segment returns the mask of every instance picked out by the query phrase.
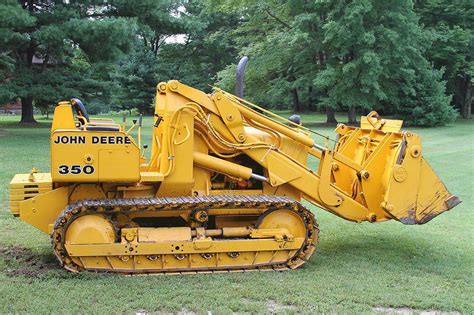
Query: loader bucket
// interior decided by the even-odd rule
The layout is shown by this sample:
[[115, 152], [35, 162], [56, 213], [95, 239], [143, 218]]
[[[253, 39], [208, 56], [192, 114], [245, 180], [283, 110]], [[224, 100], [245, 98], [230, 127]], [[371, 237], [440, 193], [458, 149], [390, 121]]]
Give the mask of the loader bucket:
[[[337, 187], [361, 202], [366, 204], [368, 213], [367, 217], [370, 222], [376, 222], [394, 219], [408, 225], [423, 224], [460, 203], [460, 199], [449, 192], [443, 183], [424, 158], [420, 135], [401, 129], [403, 121], [397, 120], [382, 119], [375, 111], [366, 116], [361, 116], [361, 128], [349, 127], [341, 124], [335, 129], [339, 136], [338, 142], [335, 148], [336, 152], [352, 161], [360, 163], [362, 171], [357, 169], [357, 165], [350, 166], [340, 162], [332, 173]], [[361, 188], [354, 184], [361, 182]], [[349, 218], [357, 221], [358, 217]]]
[[412, 150], [411, 155], [409, 151], [401, 165], [395, 165], [392, 170], [392, 176], [390, 176], [390, 182], [385, 197], [386, 202], [382, 203], [382, 207], [390, 216], [406, 225], [421, 224], [426, 223], [442, 213], [458, 205], [462, 201], [456, 196], [451, 194], [437, 175], [423, 157], [414, 155]]
[[[361, 117], [361, 127], [348, 132], [345, 128], [337, 128], [337, 132], [343, 135], [350, 134], [338, 148], [339, 152], [353, 159], [363, 157], [362, 167], [366, 173], [366, 178], [362, 179], [363, 195], [369, 209], [374, 215], [381, 210], [388, 217], [409, 225], [426, 223], [435, 217], [459, 204], [461, 200], [449, 192], [443, 183], [424, 158], [420, 135], [406, 131], [401, 131], [403, 121], [383, 119], [375, 112], [371, 112], [365, 117]], [[337, 178], [341, 183], [341, 177]]]

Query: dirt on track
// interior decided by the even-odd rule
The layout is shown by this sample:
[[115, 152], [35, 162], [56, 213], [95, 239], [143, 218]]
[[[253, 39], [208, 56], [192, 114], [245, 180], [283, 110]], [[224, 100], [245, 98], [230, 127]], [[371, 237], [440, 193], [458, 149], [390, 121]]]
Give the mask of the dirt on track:
[[21, 276], [38, 278], [52, 270], [56, 270], [60, 269], [57, 260], [51, 255], [43, 255], [35, 253], [29, 249], [16, 246], [10, 246], [0, 245], [0, 259], [4, 261], [4, 265], [1, 271], [10, 276]]

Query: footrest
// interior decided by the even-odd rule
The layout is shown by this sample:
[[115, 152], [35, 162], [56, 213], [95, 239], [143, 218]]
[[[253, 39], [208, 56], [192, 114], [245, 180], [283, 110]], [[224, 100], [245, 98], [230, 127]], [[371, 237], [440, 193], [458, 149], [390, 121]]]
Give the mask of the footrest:
[[164, 180], [164, 176], [162, 173], [156, 172], [140, 172], [140, 181], [143, 182], [160, 182]]

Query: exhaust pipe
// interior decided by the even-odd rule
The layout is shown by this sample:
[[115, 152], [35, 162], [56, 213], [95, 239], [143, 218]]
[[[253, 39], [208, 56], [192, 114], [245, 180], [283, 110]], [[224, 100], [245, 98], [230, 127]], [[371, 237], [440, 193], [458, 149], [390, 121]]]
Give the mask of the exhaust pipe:
[[244, 56], [239, 62], [237, 66], [236, 73], [236, 82], [235, 95], [239, 97], [239, 98], [243, 98], [244, 88], [244, 74], [246, 65], [248, 61], [248, 57]]

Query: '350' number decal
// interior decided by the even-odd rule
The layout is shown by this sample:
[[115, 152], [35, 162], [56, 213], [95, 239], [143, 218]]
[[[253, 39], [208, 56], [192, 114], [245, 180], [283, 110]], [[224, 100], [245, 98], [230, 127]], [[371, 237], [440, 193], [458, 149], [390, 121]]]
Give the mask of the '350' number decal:
[[88, 175], [94, 173], [94, 167], [90, 165], [86, 165], [82, 167], [79, 165], [70, 165], [72, 166], [64, 165], [60, 165], [59, 168], [58, 172], [63, 175], [70, 174], [77, 175], [83, 173]]

